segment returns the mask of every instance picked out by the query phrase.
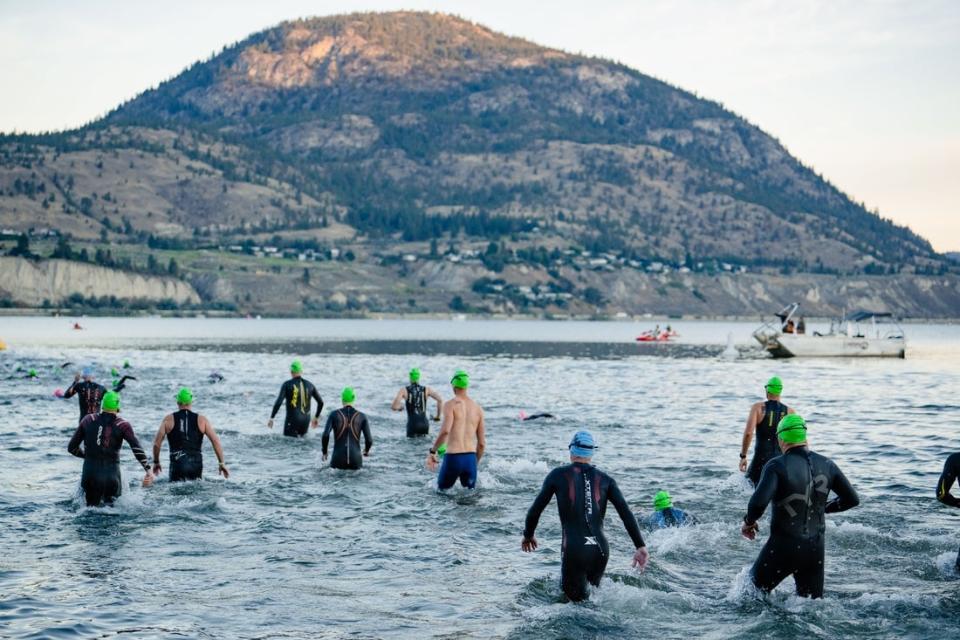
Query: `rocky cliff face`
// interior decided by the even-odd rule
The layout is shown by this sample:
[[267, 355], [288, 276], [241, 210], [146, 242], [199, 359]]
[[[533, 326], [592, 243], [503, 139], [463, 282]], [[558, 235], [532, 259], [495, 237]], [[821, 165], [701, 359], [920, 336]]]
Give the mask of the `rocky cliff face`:
[[200, 298], [192, 286], [178, 279], [140, 275], [77, 262], [60, 260], [34, 261], [12, 257], [0, 257], [0, 292], [13, 301], [31, 306], [40, 306], [45, 299], [54, 305], [77, 293], [86, 298], [108, 296], [124, 299], [173, 300], [179, 304], [200, 302]]

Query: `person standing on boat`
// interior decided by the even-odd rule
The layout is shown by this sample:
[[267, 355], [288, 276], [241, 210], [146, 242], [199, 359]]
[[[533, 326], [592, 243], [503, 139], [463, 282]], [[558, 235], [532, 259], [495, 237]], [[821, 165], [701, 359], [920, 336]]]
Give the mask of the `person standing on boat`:
[[[960, 499], [951, 494], [951, 490], [954, 484], [960, 476], [960, 451], [949, 456], [946, 461], [937, 485], [937, 499], [944, 504], [953, 507], [960, 507]], [[960, 572], [960, 552], [958, 552], [955, 568]]]
[[[788, 407], [780, 402], [783, 384], [779, 377], [773, 376], [765, 384], [766, 402], [756, 402], [751, 408], [743, 434], [740, 455], [739, 470], [746, 473], [748, 479], [755, 486], [759, 479], [764, 465], [772, 458], [780, 455], [777, 441], [776, 430], [781, 419], [787, 415], [795, 413], [793, 409]], [[755, 438], [754, 454], [748, 468], [747, 458], [750, 445]]]

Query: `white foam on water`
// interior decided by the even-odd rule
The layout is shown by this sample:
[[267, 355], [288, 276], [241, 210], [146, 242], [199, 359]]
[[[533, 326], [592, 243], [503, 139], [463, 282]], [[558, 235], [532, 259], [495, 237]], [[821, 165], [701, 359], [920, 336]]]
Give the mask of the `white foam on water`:
[[732, 582], [725, 598], [726, 602], [737, 603], [741, 603], [749, 600], [753, 600], [764, 597], [762, 592], [757, 589], [753, 582], [751, 574], [751, 565], [743, 567]]
[[486, 466], [489, 470], [493, 471], [502, 472], [506, 474], [528, 474], [533, 473], [542, 474], [548, 472], [549, 468], [546, 461], [540, 460], [530, 460], [523, 458], [492, 458]]
[[735, 533], [739, 535], [732, 526], [716, 523], [659, 529], [648, 534], [647, 541], [653, 554], [667, 554], [691, 549], [695, 550], [716, 547], [721, 540], [729, 538]]
[[934, 565], [942, 575], [947, 578], [960, 578], [960, 574], [956, 567], [957, 553], [952, 551], [939, 554], [933, 560]]

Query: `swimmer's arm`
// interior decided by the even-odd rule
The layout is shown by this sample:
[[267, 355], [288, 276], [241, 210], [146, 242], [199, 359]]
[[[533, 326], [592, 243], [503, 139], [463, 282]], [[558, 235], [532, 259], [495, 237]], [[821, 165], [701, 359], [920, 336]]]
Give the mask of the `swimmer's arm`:
[[65, 391], [63, 395], [64, 398], [69, 398], [77, 393], [77, 384], [80, 382], [75, 380]]
[[315, 414], [315, 418], [319, 418], [321, 414], [324, 404], [323, 400], [315, 386], [312, 386], [311, 391], [311, 396], [316, 400], [317, 404], [317, 408]]
[[403, 407], [403, 402], [406, 397], [406, 388], [401, 388], [396, 395], [391, 405], [391, 411], [400, 411]]
[[951, 491], [952, 487], [958, 476], [958, 467], [960, 467], [960, 454], [952, 454], [947, 460], [937, 485], [937, 499], [942, 503], [954, 507], [960, 507], [960, 499], [952, 496]]
[[837, 497], [826, 504], [825, 513], [838, 513], [858, 506], [860, 502], [858, 495], [840, 469], [834, 465], [834, 471], [831, 483], [831, 490], [835, 493]]
[[199, 426], [201, 430], [209, 439], [217, 457], [218, 461], [218, 472], [226, 477], [229, 477], [229, 472], [225, 464], [225, 460], [221, 442], [218, 435], [209, 421], [206, 417], [200, 415]]
[[364, 456], [368, 455], [373, 443], [369, 422], [366, 416], [364, 415], [361, 427], [364, 440], [365, 444], [364, 451]]
[[447, 439], [453, 426], [454, 418], [454, 413], [453, 406], [455, 399], [444, 403], [442, 410], [443, 416], [443, 420], [440, 431], [437, 436], [431, 450], [436, 451]]
[[625, 527], [628, 534], [633, 542], [634, 546], [638, 549], [645, 546], [638, 524], [636, 517], [635, 517], [615, 481], [611, 480], [608, 492], [608, 497], [616, 509], [619, 516]]
[[162, 421], [154, 440], [152, 453], [156, 472], [160, 472], [160, 455], [163, 442], [166, 436], [172, 428], [173, 424], [173, 418], [172, 414], [168, 414]]
[[482, 457], [485, 449], [485, 418], [483, 410], [480, 409], [479, 423], [477, 429], [476, 435], [477, 439], [477, 446], [476, 455], [478, 464]]
[[334, 419], [338, 412], [335, 411], [330, 413], [323, 432], [321, 440], [322, 448], [322, 455], [325, 459], [327, 455], [330, 434], [333, 427]]
[[439, 420], [441, 413], [441, 409], [443, 402], [441, 395], [438, 392], [431, 388], [427, 388], [427, 394], [429, 398], [433, 398], [436, 402], [436, 415], [435, 420]]
[[756, 488], [748, 504], [747, 514], [744, 520], [749, 524], [755, 524], [763, 514], [766, 508], [775, 495], [778, 485], [779, 475], [772, 464], [768, 463], [764, 468]]
[[129, 423], [124, 423], [120, 428], [123, 437], [129, 445], [134, 455], [137, 460], [148, 474], [150, 473], [150, 466], [146, 455], [139, 441], [135, 435], [132, 428]]
[[524, 540], [533, 540], [541, 514], [549, 503], [555, 492], [555, 486], [551, 472], [544, 481], [540, 492], [527, 512], [523, 534]]
[[85, 454], [84, 450], [81, 446], [83, 440], [84, 432], [83, 425], [78, 426], [68, 445], [68, 451], [70, 454], [80, 458], [84, 458]]
[[749, 448], [755, 432], [757, 421], [757, 405], [755, 404], [751, 409], [744, 429], [740, 454], [741, 456], [741, 460], [746, 460], [745, 456], [749, 456]]
[[280, 408], [283, 404], [285, 399], [287, 385], [284, 383], [281, 387], [280, 391], [273, 407], [271, 415], [271, 420], [275, 418]]

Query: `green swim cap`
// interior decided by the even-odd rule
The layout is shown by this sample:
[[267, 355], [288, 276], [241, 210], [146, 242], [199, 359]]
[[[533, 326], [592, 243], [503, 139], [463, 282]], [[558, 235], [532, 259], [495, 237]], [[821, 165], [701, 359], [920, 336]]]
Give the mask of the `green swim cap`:
[[118, 411], [120, 407], [120, 397], [118, 393], [110, 390], [109, 392], [105, 393], [102, 399], [101, 408], [104, 411]]
[[440, 446], [437, 450], [437, 457], [442, 458], [445, 454], [447, 450], [447, 443], [444, 443], [440, 445]]
[[178, 405], [188, 405], [192, 404], [193, 398], [193, 393], [187, 388], [185, 387], [180, 389], [176, 397], [176, 401]]
[[31, 377], [37, 377], [38, 373], [36, 369], [32, 368], [28, 370], [28, 376]]
[[131, 366], [129, 360], [125, 360], [123, 364], [123, 368], [130, 368]]
[[778, 438], [787, 443], [792, 444], [800, 443], [806, 441], [807, 429], [804, 419], [798, 414], [788, 414], [778, 423], [777, 432]]
[[111, 370], [111, 376], [114, 377], [119, 377], [119, 372], [116, 367], [112, 367]]
[[297, 374], [302, 373], [302, 364], [299, 360], [295, 360], [290, 364], [290, 369], [291, 373], [295, 373]]
[[412, 368], [409, 372], [409, 379], [414, 382], [419, 381], [421, 376], [420, 370], [417, 368]]
[[783, 384], [780, 378], [776, 376], [772, 376], [766, 383], [765, 388], [767, 392], [773, 395], [780, 395], [783, 388]]
[[463, 389], [468, 388], [469, 384], [469, 375], [463, 370], [457, 370], [452, 379], [451, 380], [451, 384], [454, 388]]
[[656, 511], [660, 511], [672, 507], [672, 501], [671, 497], [667, 491], [661, 490], [655, 495], [653, 503]]
[[354, 402], [356, 398], [355, 392], [352, 387], [345, 387], [342, 392], [341, 399], [344, 404], [349, 404]]

